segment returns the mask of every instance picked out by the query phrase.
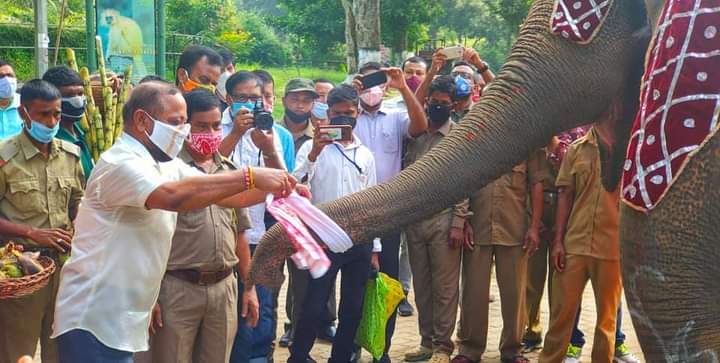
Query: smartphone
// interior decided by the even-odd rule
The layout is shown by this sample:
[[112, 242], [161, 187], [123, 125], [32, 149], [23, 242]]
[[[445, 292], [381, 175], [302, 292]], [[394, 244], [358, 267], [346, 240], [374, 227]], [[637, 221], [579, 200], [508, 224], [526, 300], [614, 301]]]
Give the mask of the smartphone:
[[377, 71], [366, 75], [361, 78], [361, 82], [363, 86], [363, 89], [368, 89], [380, 85], [387, 83], [387, 74], [383, 71]]
[[440, 53], [445, 55], [448, 60], [457, 59], [462, 57], [464, 53], [464, 47], [459, 45], [456, 46], [448, 47], [441, 49]]
[[319, 128], [325, 136], [324, 135], [324, 139], [328, 140], [337, 141], [352, 141], [352, 127], [349, 125], [320, 125]]

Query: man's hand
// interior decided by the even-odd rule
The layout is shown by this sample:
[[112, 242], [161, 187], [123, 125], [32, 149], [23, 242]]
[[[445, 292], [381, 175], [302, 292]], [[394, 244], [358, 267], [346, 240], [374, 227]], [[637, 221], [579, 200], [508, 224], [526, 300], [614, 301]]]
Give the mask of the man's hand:
[[151, 317], [149, 329], [150, 335], [154, 335], [159, 329], [163, 327], [162, 315], [160, 306], [157, 302], [153, 308], [151, 313]]
[[469, 221], [466, 221], [464, 228], [464, 242], [463, 247], [467, 250], [471, 251], [473, 250], [475, 246], [474, 241], [474, 231], [472, 225]]
[[539, 228], [531, 226], [528, 230], [525, 236], [525, 240], [523, 248], [528, 255], [532, 255], [539, 249], [540, 241], [539, 232]]
[[387, 87], [396, 89], [401, 90], [408, 88], [407, 83], [406, 83], [402, 69], [396, 67], [384, 68], [380, 70], [385, 72], [388, 78]]
[[242, 308], [241, 315], [246, 321], [246, 325], [252, 328], [256, 327], [259, 317], [259, 303], [254, 285], [248, 289], [245, 289], [242, 295]]
[[284, 170], [268, 168], [262, 168], [258, 167], [252, 169], [254, 175], [255, 185], [257, 189], [283, 197], [289, 195], [295, 188], [297, 183], [296, 179]]
[[465, 236], [466, 238], [465, 232], [463, 228], [451, 227], [449, 233], [448, 244], [451, 249], [457, 249], [461, 247], [465, 244]]
[[265, 157], [270, 157], [275, 156], [276, 152], [274, 145], [274, 137], [272, 129], [266, 131], [255, 128], [251, 133], [251, 138], [253, 142], [261, 151]]
[[465, 48], [463, 55], [463, 59], [469, 63], [474, 65], [478, 69], [482, 67], [483, 66], [483, 62], [481, 58], [476, 50], [472, 48]]
[[551, 258], [553, 265], [558, 272], [562, 272], [565, 267], [565, 250], [562, 242], [557, 240], [552, 243]]
[[351, 84], [353, 88], [355, 88], [358, 93], [361, 93], [364, 89], [364, 87], [361, 80], [362, 76], [358, 75], [352, 80]]
[[34, 241], [39, 245], [43, 247], [53, 248], [62, 253], [66, 253], [70, 251], [71, 247], [72, 233], [58, 228], [45, 229], [37, 228], [31, 228], [27, 234], [27, 238], [28, 238]]
[[447, 56], [441, 52], [440, 51], [436, 51], [433, 55], [432, 57], [432, 61], [431, 66], [428, 72], [429, 74], [433, 76], [439, 73], [440, 71], [444, 66], [447, 60]]
[[332, 144], [334, 140], [327, 138], [327, 130], [324, 130], [318, 127], [314, 128], [313, 145], [311, 150], [308, 156], [309, 161], [315, 162], [325, 146]]
[[374, 271], [379, 272], [380, 270], [379, 253], [375, 252], [373, 252], [371, 258], [371, 267]]
[[310, 189], [307, 185], [301, 184], [297, 184], [295, 190], [300, 196], [312, 201], [312, 195]]
[[248, 110], [242, 107], [237, 113], [234, 118], [233, 123], [233, 128], [231, 132], [241, 136], [245, 134], [246, 131], [254, 126], [254, 117], [252, 113]]

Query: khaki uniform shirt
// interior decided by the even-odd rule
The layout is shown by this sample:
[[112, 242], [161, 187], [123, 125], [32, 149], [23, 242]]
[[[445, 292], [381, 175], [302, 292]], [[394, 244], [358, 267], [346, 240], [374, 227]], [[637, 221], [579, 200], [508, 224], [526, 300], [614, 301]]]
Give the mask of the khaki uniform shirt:
[[528, 160], [513, 167], [511, 172], [502, 176], [478, 191], [470, 199], [470, 207], [473, 214], [471, 221], [474, 232], [474, 241], [476, 245], [486, 246], [490, 245], [519, 246], [523, 244], [528, 225], [527, 200], [529, 196], [530, 187], [535, 183], [542, 182], [548, 177], [544, 164], [538, 161], [540, 153], [532, 153]]
[[[82, 181], [84, 180], [83, 171], [80, 161], [80, 150], [76, 145], [56, 138], [51, 142], [49, 156], [47, 161], [24, 132], [0, 142], [0, 217], [15, 223], [40, 228], [60, 228], [68, 231], [73, 229], [72, 219], [76, 214], [83, 194]], [[15, 237], [14, 241], [31, 246], [38, 246], [34, 241]]]
[[[403, 164], [406, 167], [412, 164], [421, 158], [425, 154], [439, 143], [451, 130], [455, 125], [453, 121], [449, 121], [435, 132], [426, 131], [421, 135], [408, 141], [405, 157]], [[442, 211], [429, 219], [441, 220], [447, 218], [448, 214], [452, 213], [453, 215], [451, 226], [463, 229], [466, 218], [472, 214], [469, 210], [469, 201], [466, 199], [452, 207]], [[424, 223], [421, 225], [436, 225], [429, 223]]]
[[567, 254], [583, 255], [608, 260], [618, 260], [620, 251], [619, 242], [619, 187], [613, 192], [607, 192], [601, 184], [600, 159], [596, 130], [593, 128], [583, 137], [574, 142], [570, 147], [562, 162], [556, 182], [557, 187], [573, 186], [575, 190], [575, 196], [564, 239], [564, 245]]
[[309, 119], [306, 128], [299, 134], [297, 134], [290, 129], [287, 124], [284, 117], [280, 124], [287, 129], [292, 134], [295, 148], [296, 155], [302, 145], [307, 141], [311, 141], [314, 136], [314, 129], [312, 124]]
[[[239, 262], [235, 250], [238, 232], [252, 228], [246, 209], [233, 209], [212, 205], [208, 207], [178, 214], [176, 229], [173, 236], [172, 245], [168, 262], [168, 270], [191, 269], [202, 271], [221, 271], [234, 266]], [[235, 165], [227, 159], [217, 154], [214, 157], [214, 165], [209, 174], [217, 174], [235, 170]], [[183, 149], [178, 156], [181, 160], [203, 172], [205, 171], [195, 164], [187, 149]]]

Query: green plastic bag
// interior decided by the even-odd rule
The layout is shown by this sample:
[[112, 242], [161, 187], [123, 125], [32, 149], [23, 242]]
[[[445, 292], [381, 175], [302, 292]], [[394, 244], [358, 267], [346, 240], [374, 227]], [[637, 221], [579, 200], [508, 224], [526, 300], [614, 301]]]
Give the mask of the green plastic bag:
[[385, 333], [387, 322], [404, 296], [401, 283], [394, 279], [383, 273], [379, 273], [377, 277], [368, 281], [366, 288], [363, 306], [363, 314], [356, 334], [355, 343], [369, 352], [376, 360], [382, 357], [385, 347]]

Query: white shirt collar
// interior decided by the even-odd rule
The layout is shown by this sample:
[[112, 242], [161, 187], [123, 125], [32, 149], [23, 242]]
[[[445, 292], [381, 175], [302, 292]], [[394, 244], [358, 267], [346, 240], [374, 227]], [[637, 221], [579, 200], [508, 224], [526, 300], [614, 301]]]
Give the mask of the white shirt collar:
[[125, 132], [121, 136], [120, 141], [131, 151], [139, 156], [143, 158], [148, 158], [152, 160], [156, 163], [157, 162], [144, 145], [137, 140], [137, 139]]

